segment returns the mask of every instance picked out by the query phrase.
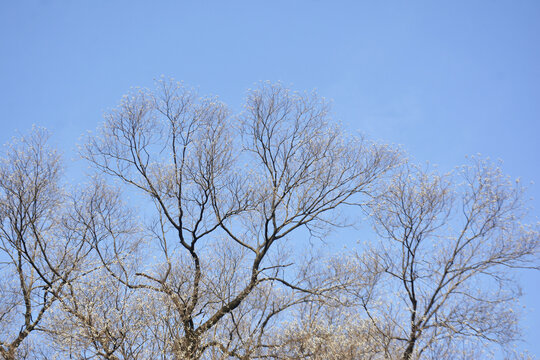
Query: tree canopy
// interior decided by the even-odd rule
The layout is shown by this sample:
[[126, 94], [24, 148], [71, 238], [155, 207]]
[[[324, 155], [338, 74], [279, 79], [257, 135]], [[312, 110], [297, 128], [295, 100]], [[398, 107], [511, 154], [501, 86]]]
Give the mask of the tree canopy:
[[[352, 134], [331, 119], [328, 103], [315, 93], [296, 93], [279, 84], [263, 83], [248, 93], [243, 111], [237, 115], [215, 97], [202, 97], [177, 81], [158, 81], [154, 90], [138, 89], [123, 97], [118, 107], [107, 114], [101, 128], [85, 138], [79, 154], [93, 169], [85, 184], [68, 184], [62, 176], [62, 157], [47, 143], [48, 133], [39, 127], [8, 145], [0, 163], [0, 271], [4, 280], [0, 285], [0, 356], [7, 360], [30, 358], [135, 359], [451, 359], [487, 358], [496, 346], [505, 348], [520, 339], [517, 305], [520, 292], [514, 277], [516, 268], [538, 268], [539, 226], [526, 224], [526, 208], [520, 183], [510, 181], [494, 163], [479, 158], [447, 175], [412, 163], [401, 150]], [[355, 214], [376, 231], [362, 244], [341, 254], [324, 251], [328, 232], [353, 225], [345, 219], [347, 214]]]

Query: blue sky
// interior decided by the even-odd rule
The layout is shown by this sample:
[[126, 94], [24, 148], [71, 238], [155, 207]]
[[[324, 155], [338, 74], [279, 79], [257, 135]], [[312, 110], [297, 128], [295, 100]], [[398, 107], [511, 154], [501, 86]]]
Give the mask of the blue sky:
[[[218, 95], [238, 111], [247, 89], [259, 80], [281, 81], [299, 90], [317, 89], [321, 95], [334, 100], [334, 115], [350, 128], [386, 142], [401, 144], [417, 161], [437, 163], [444, 170], [465, 163], [465, 156], [478, 153], [504, 161], [504, 171], [526, 183], [537, 182], [529, 186], [534, 219], [540, 212], [540, 3], [536, 1], [278, 1], [0, 1], [0, 142], [5, 143], [17, 130], [26, 131], [34, 124], [48, 127], [69, 160], [80, 135], [97, 127], [105, 111], [115, 106], [121, 96], [133, 86], [152, 86], [153, 79], [163, 74], [199, 88], [201, 93]], [[540, 294], [540, 276], [536, 273], [524, 274], [524, 302], [530, 309], [525, 324], [530, 351], [540, 356], [540, 344], [533, 342], [540, 331], [540, 306], [534, 304]]]

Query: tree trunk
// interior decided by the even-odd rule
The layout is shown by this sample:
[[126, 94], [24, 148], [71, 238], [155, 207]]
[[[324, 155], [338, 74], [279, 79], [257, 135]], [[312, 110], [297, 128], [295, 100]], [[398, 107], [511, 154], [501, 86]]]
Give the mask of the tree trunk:
[[202, 354], [201, 355], [200, 343], [199, 339], [195, 336], [185, 336], [175, 343], [173, 350], [175, 359], [178, 360], [199, 360]]
[[407, 346], [403, 354], [403, 360], [411, 360], [415, 345], [416, 339], [416, 335], [412, 335], [409, 339], [407, 343]]
[[1, 356], [2, 354], [2, 360], [15, 360], [16, 358], [16, 348], [10, 347], [5, 351], [2, 351]]

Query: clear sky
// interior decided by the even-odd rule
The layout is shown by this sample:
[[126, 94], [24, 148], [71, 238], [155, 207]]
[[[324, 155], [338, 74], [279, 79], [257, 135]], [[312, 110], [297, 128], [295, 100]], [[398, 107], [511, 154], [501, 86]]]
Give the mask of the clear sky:
[[[33, 123], [49, 128], [69, 160], [80, 135], [97, 127], [105, 111], [115, 106], [122, 95], [133, 86], [152, 86], [153, 79], [163, 74], [199, 88], [201, 93], [218, 95], [238, 111], [247, 89], [259, 80], [281, 81], [299, 90], [317, 89], [321, 95], [334, 100], [334, 115], [351, 129], [359, 130], [373, 138], [402, 145], [418, 161], [430, 161], [447, 170], [464, 163], [466, 154], [480, 154], [504, 161], [504, 171], [526, 183], [537, 182], [529, 186], [534, 219], [540, 214], [540, 1], [357, 1], [255, 1], [115, 1], [14, 1], [2, 0], [0, 6], [0, 142], [5, 143], [17, 130], [25, 132]], [[524, 303], [529, 309], [524, 323], [530, 351], [540, 358], [540, 301], [540, 277], [538, 273], [523, 274]]]

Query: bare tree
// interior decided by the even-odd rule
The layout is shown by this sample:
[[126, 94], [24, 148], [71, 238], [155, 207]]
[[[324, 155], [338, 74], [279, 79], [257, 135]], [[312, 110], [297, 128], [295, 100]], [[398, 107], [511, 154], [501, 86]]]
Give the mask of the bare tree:
[[525, 214], [521, 187], [502, 175], [501, 170], [485, 160], [475, 160], [472, 166], [462, 167], [455, 173], [441, 176], [412, 165], [406, 165], [371, 204], [371, 215], [378, 233], [384, 239], [378, 248], [374, 246], [363, 255], [364, 271], [378, 271], [376, 290], [362, 295], [364, 309], [373, 326], [393, 349], [400, 349], [403, 360], [422, 358], [445, 359], [488, 357], [487, 353], [477, 354], [488, 344], [508, 345], [518, 336], [517, 316], [514, 305], [520, 294], [512, 268], [536, 268], [540, 233], [534, 228], [520, 222]]
[[[111, 198], [104, 187], [95, 186], [86, 191], [75, 191], [72, 196], [69, 185], [61, 183], [62, 167], [60, 156], [48, 143], [49, 134], [43, 128], [35, 128], [27, 135], [15, 139], [9, 144], [0, 165], [0, 255], [2, 278], [0, 285], [1, 302], [0, 313], [0, 356], [7, 360], [27, 358], [35, 358], [40, 354], [46, 354], [48, 349], [37, 344], [44, 342], [45, 334], [51, 335], [57, 333], [60, 323], [55, 321], [61, 311], [70, 310], [69, 314], [80, 317], [84, 310], [72, 307], [74, 291], [89, 284], [89, 280], [104, 266], [94, 254], [95, 242], [103, 240], [112, 231], [115, 237], [122, 237], [122, 232], [117, 224], [121, 219], [117, 212], [106, 218], [95, 219], [93, 210], [97, 208], [102, 216], [112, 209], [106, 206]], [[32, 341], [31, 337], [37, 330], [41, 333]], [[85, 293], [96, 289], [85, 286]], [[79, 291], [77, 295], [80, 301], [85, 298]]]
[[475, 160], [472, 166], [459, 168], [458, 172], [442, 176], [411, 164], [401, 166], [390, 183], [382, 185], [368, 208], [381, 241], [368, 243], [354, 256], [341, 255], [333, 282], [344, 284], [334, 294], [340, 301], [307, 302], [291, 320], [288, 326], [276, 336], [278, 344], [272, 358], [285, 359], [463, 359], [495, 357], [495, 346], [500, 345], [507, 358], [531, 358], [526, 354], [520, 354], [510, 345], [519, 338], [517, 301], [520, 293], [513, 268], [538, 269], [539, 232], [537, 228], [520, 223], [526, 214], [519, 182], [513, 183], [488, 161]]
[[[59, 156], [47, 143], [48, 135], [44, 129], [35, 128], [30, 134], [13, 140], [8, 146], [0, 164], [0, 261], [2, 281], [0, 287], [1, 306], [0, 311], [0, 356], [7, 360], [30, 357], [32, 348], [31, 343], [27, 338], [37, 330], [43, 330], [40, 325], [56, 299], [55, 294], [59, 293], [69, 279], [74, 267], [77, 248], [68, 238], [62, 227], [66, 196], [61, 187], [60, 180], [62, 169]], [[45, 257], [45, 250], [50, 255]]]
[[[162, 81], [155, 93], [143, 90], [124, 98], [119, 108], [109, 114], [99, 133], [89, 138], [83, 154], [98, 170], [128, 186], [153, 204], [153, 210], [145, 209], [146, 235], [145, 252], [156, 259], [131, 271], [127, 267], [136, 262], [116, 255], [113, 267], [104, 262], [105, 267], [118, 284], [132, 290], [143, 291], [155, 299], [163, 298], [167, 305], [167, 322], [160, 328], [168, 330], [166, 350], [176, 358], [197, 359], [216, 351], [223, 357], [249, 358], [249, 352], [237, 353], [240, 327], [237, 320], [243, 312], [256, 313], [259, 320], [244, 328], [247, 333], [262, 331], [268, 323], [263, 320], [268, 311], [249, 299], [270, 284], [305, 293], [317, 293], [319, 289], [301, 289], [287, 279], [289, 265], [276, 255], [277, 246], [301, 227], [316, 232], [339, 222], [338, 211], [342, 206], [362, 203], [362, 196], [377, 179], [396, 164], [397, 155], [388, 148], [346, 135], [338, 126], [329, 123], [327, 105], [316, 94], [296, 94], [278, 85], [265, 84], [249, 93], [245, 110], [241, 117], [230, 116], [228, 109], [215, 98], [200, 98], [175, 83]], [[105, 244], [96, 244], [96, 250], [100, 251]], [[244, 309], [251, 302], [252, 309]]]
[[[235, 117], [217, 98], [201, 98], [178, 83], [160, 80], [155, 91], [139, 90], [124, 97], [117, 109], [110, 111], [98, 133], [89, 135], [80, 152], [96, 171], [83, 186], [73, 187], [61, 183], [61, 157], [47, 145], [48, 134], [40, 128], [10, 144], [0, 163], [0, 274], [5, 281], [0, 282], [0, 357], [6, 360], [40, 357], [119, 360], [152, 359], [311, 359], [462, 359], [486, 357], [483, 344], [509, 345], [520, 335], [513, 306], [520, 293], [512, 268], [537, 268], [538, 228], [521, 224], [526, 215], [521, 189], [487, 161], [475, 160], [473, 165], [443, 176], [403, 162], [398, 151], [348, 134], [330, 120], [327, 103], [314, 93], [295, 93], [279, 85], [264, 83], [248, 94], [243, 112]], [[322, 256], [309, 240], [323, 237], [333, 228], [347, 225], [342, 210], [350, 205], [368, 212], [380, 241], [370, 243], [353, 255]]]

